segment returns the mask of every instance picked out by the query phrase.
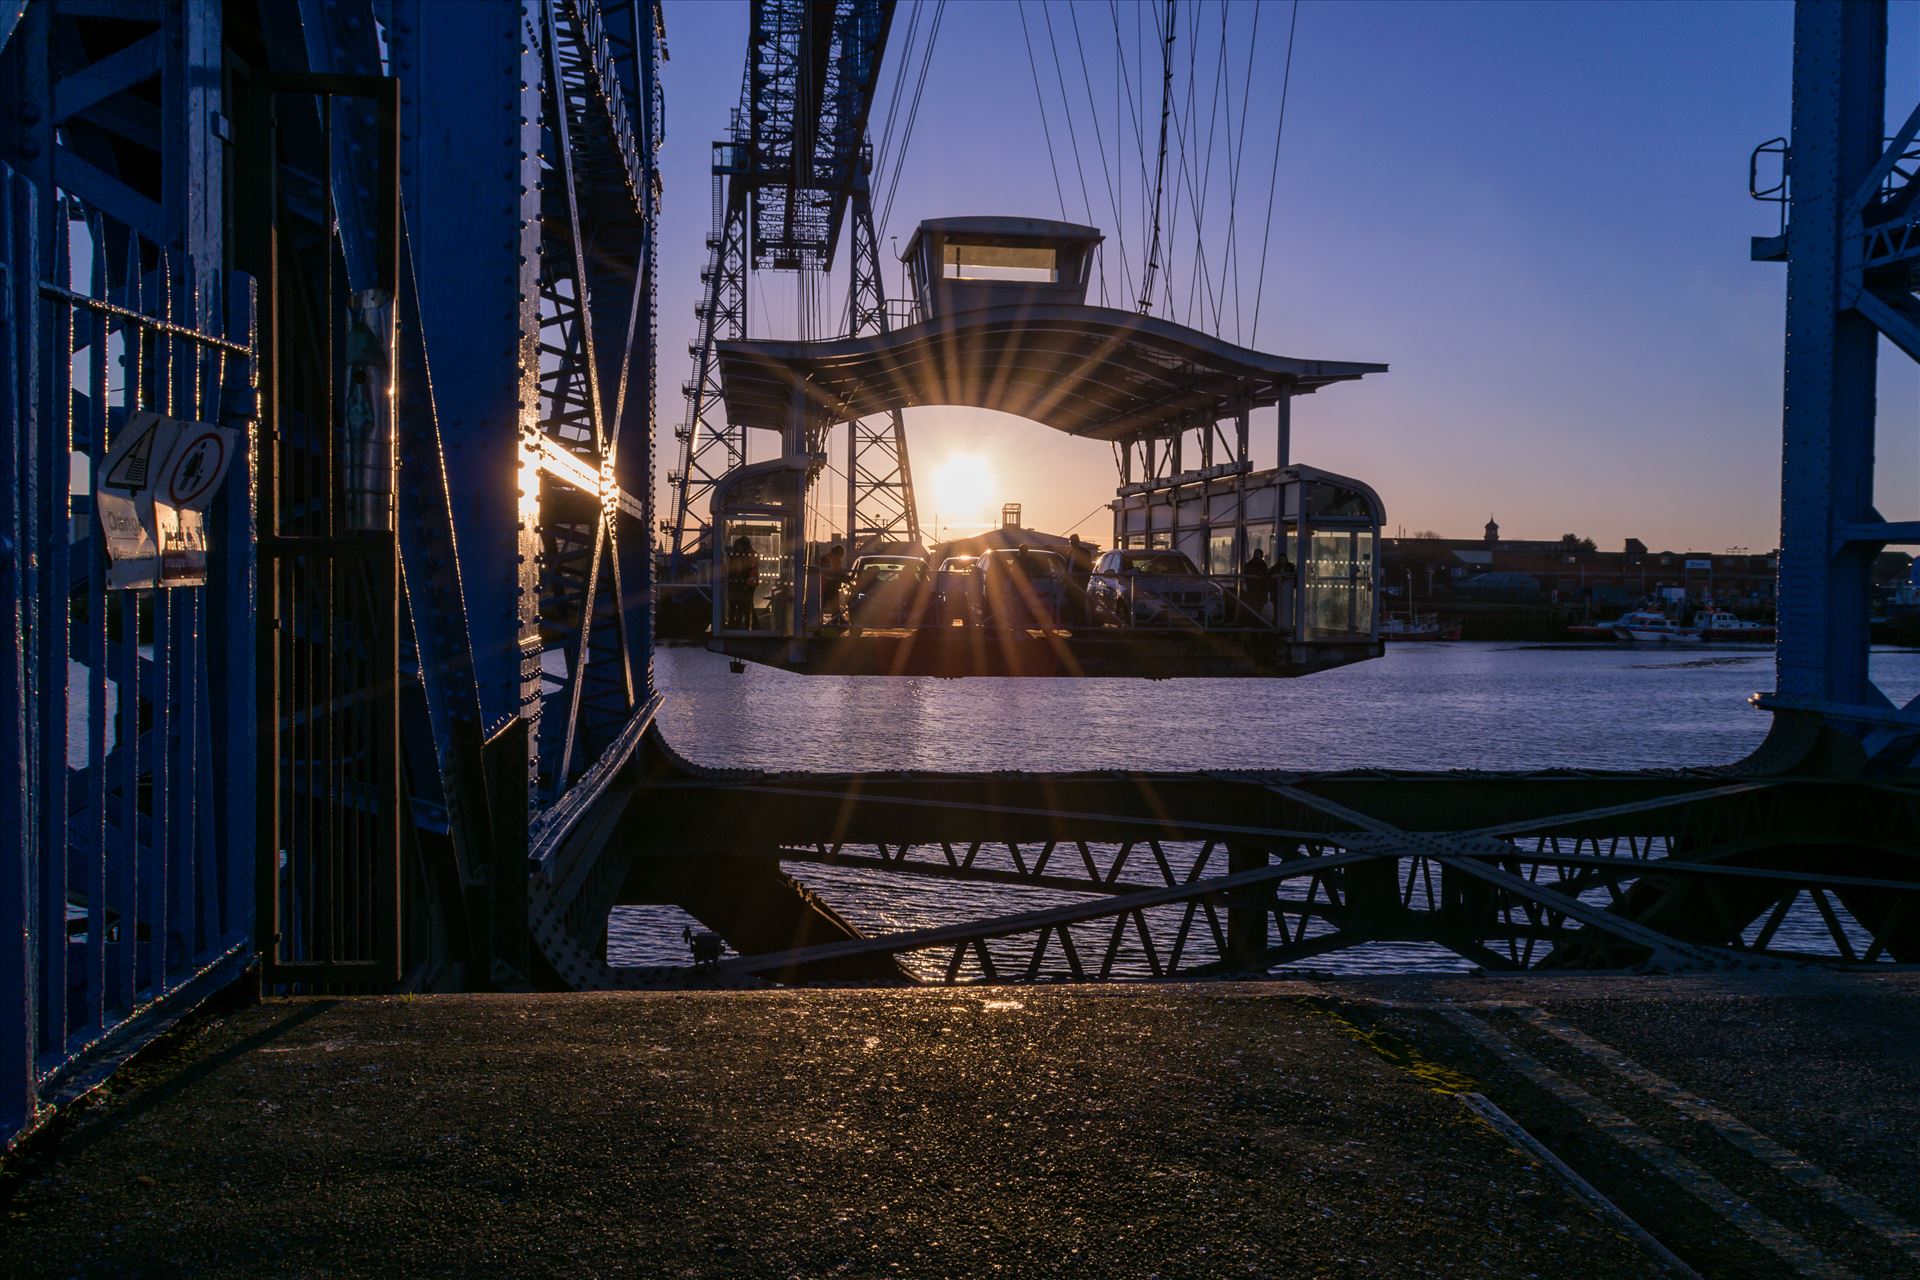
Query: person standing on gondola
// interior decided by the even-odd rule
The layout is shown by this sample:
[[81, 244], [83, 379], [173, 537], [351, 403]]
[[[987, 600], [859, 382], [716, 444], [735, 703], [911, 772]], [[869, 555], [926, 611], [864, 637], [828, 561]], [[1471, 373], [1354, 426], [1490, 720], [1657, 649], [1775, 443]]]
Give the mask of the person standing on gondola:
[[759, 572], [758, 557], [749, 538], [741, 534], [728, 549], [726, 557], [726, 627], [735, 630], [752, 630], [754, 617], [753, 598], [757, 588]]
[[1241, 569], [1241, 595], [1247, 607], [1263, 621], [1267, 620], [1267, 607], [1271, 589], [1272, 571], [1266, 559], [1264, 549], [1256, 547]]

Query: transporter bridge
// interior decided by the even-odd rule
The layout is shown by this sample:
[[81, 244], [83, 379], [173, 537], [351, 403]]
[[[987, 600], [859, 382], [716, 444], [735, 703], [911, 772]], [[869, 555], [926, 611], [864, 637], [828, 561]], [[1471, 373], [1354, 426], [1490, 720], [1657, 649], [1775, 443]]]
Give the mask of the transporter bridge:
[[[1298, 359], [1248, 349], [1161, 317], [1087, 303], [1088, 274], [1102, 233], [1085, 225], [1016, 217], [958, 217], [923, 221], [903, 254], [913, 293], [906, 324], [885, 331], [822, 341], [734, 340], [717, 344], [729, 420], [778, 440], [779, 457], [735, 471], [713, 488], [712, 580], [716, 581], [710, 647], [738, 657], [812, 673], [963, 675], [1299, 675], [1379, 656], [1376, 546], [1384, 508], [1365, 483], [1292, 462], [1293, 399], [1386, 370], [1386, 364]], [[960, 590], [951, 575], [929, 574], [923, 601], [842, 625], [845, 603], [805, 537], [815, 443], [829, 425], [924, 406], [965, 406], [1006, 412], [1114, 448], [1119, 467], [1110, 546], [1124, 552], [1178, 552], [1189, 566], [1177, 575], [1194, 604], [1172, 609], [1160, 574], [1133, 572], [1143, 558], [1104, 559], [1084, 599], [1077, 583], [1021, 611], [958, 608], [933, 594]], [[1271, 411], [1278, 465], [1255, 471], [1250, 446], [1254, 413]], [[1279, 572], [1251, 587], [1240, 569], [1258, 549]]]

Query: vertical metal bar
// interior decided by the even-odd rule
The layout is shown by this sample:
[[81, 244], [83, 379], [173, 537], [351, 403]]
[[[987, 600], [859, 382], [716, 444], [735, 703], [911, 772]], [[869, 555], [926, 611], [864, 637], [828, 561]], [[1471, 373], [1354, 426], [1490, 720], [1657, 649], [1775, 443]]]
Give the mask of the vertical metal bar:
[[[143, 924], [151, 928], [150, 914], [141, 901], [141, 819], [139, 797], [142, 691], [138, 650], [142, 591], [116, 591], [115, 605], [121, 634], [114, 651], [114, 678], [118, 689], [116, 742], [118, 747], [119, 831], [114, 853], [118, 862], [117, 891], [120, 904], [122, 953], [116, 994], [120, 1008], [132, 1009], [137, 997], [141, 951], [138, 934]], [[140, 404], [143, 350], [138, 326], [123, 319], [118, 326], [121, 354], [119, 429], [123, 429]], [[135, 236], [127, 235], [127, 255], [119, 284], [109, 291], [124, 308], [137, 311], [140, 301], [138, 244]]]
[[[320, 581], [319, 617], [315, 619], [315, 686], [310, 706], [315, 728], [315, 756], [320, 771], [319, 786], [310, 793], [309, 805], [319, 824], [315, 852], [319, 862], [316, 894], [318, 957], [330, 965], [340, 958], [340, 868], [342, 836], [335, 703], [339, 685], [336, 668], [341, 640], [336, 561], [330, 556], [314, 558]], [[317, 505], [319, 536], [331, 540], [337, 533], [337, 462], [334, 440], [338, 420], [334, 392], [338, 366], [335, 337], [342, 284], [336, 277], [333, 244], [323, 248], [324, 271], [320, 305], [323, 326], [319, 393], [322, 405], [315, 437], [318, 467], [313, 498]], [[326, 181], [322, 185], [325, 213], [322, 225], [331, 236], [338, 219], [333, 180], [335, 102], [329, 94], [320, 97]]]
[[[255, 183], [242, 185], [237, 197], [243, 217], [261, 229], [264, 241], [257, 258], [266, 271], [264, 314], [250, 295], [242, 313], [251, 325], [255, 425], [252, 433], [254, 466], [251, 517], [260, 549], [251, 645], [254, 663], [251, 714], [256, 779], [251, 826], [234, 826], [235, 833], [252, 830], [255, 845], [249, 869], [235, 868], [236, 890], [252, 877], [253, 928], [262, 962], [262, 984], [273, 983], [281, 930], [282, 838], [281, 814], [283, 739], [280, 726], [283, 707], [281, 649], [282, 558], [275, 543], [279, 533], [279, 363], [277, 350], [281, 285], [277, 148], [277, 98], [271, 91], [249, 92], [240, 121], [243, 162], [253, 167]], [[244, 647], [243, 637], [235, 634], [236, 653]], [[235, 628], [245, 628], [242, 619], [234, 618]], [[239, 584], [243, 597], [248, 584]]]
[[[69, 623], [69, 511], [72, 393], [72, 304], [56, 302], [43, 320], [44, 400], [41, 430], [28, 439], [33, 453], [30, 543], [35, 559], [27, 574], [34, 587], [32, 660], [37, 668], [28, 685], [37, 698], [37, 746], [30, 748], [35, 763], [33, 784], [42, 939], [39, 958], [42, 1008], [39, 1049], [48, 1067], [65, 1057], [67, 1040], [68, 904], [67, 764]], [[63, 282], [69, 279], [69, 226], [59, 201], [54, 202], [49, 276]]]
[[[88, 792], [85, 804], [85, 836], [81, 851], [91, 872], [88, 968], [97, 1002], [92, 1010], [104, 1030], [111, 1001], [107, 936], [109, 925], [108, 749], [106, 744], [109, 643], [109, 598], [104, 587], [107, 564], [98, 510], [91, 497], [106, 456], [108, 425], [109, 316], [95, 311], [90, 317], [88, 452], [89, 524], [85, 546], [89, 562], [86, 629], [84, 651], [89, 674], [87, 740]], [[108, 296], [108, 264], [102, 219], [97, 214], [88, 218], [89, 240], [87, 294], [93, 298]], [[116, 923], [129, 920], [124, 904], [116, 914]], [[116, 698], [127, 696], [116, 688]]]
[[[0, 1130], [12, 1135], [30, 1121], [37, 1107], [34, 1059], [37, 1013], [31, 886], [33, 835], [30, 826], [29, 711], [23, 607], [26, 602], [24, 574], [26, 531], [21, 499], [28, 461], [26, 446], [37, 426], [38, 259], [36, 189], [25, 177], [0, 167], [0, 325], [0, 404], [9, 428], [0, 439], [0, 843], [0, 985], [5, 1011], [0, 1016]], [[44, 10], [30, 16], [45, 20]]]
[[[154, 905], [152, 921], [153, 990], [157, 996], [171, 989], [173, 908], [172, 875], [175, 800], [172, 764], [175, 758], [173, 631], [170, 591], [163, 588], [151, 592], [151, 735], [152, 745], [150, 797], [151, 822], [150, 851], [151, 882]], [[172, 351], [164, 333], [152, 333], [154, 365], [151, 375], [155, 411], [173, 416]], [[158, 253], [155, 308], [162, 319], [172, 321], [173, 254], [163, 247]]]
[[1294, 394], [1291, 385], [1282, 385], [1276, 406], [1277, 416], [1276, 430], [1277, 460], [1276, 466], [1283, 469], [1291, 464], [1291, 402]]

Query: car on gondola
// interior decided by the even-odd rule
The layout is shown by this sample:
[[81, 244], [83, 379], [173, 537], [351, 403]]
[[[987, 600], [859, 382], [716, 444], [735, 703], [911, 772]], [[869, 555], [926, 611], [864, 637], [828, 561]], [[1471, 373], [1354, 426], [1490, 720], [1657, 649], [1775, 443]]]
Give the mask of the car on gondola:
[[1097, 558], [1087, 588], [1096, 615], [1123, 627], [1220, 626], [1227, 622], [1229, 613], [1227, 595], [1220, 585], [1207, 579], [1184, 553], [1171, 550], [1113, 549]]
[[926, 561], [921, 557], [896, 554], [862, 555], [854, 561], [849, 575], [851, 584], [849, 619], [853, 628], [883, 628], [918, 627], [925, 622], [931, 604], [932, 580]]
[[979, 609], [984, 626], [1013, 629], [1051, 628], [1070, 623], [1084, 597], [1072, 583], [1066, 559], [1055, 552], [1023, 548], [994, 548], [977, 559]]
[[969, 626], [975, 625], [980, 620], [979, 557], [967, 555], [945, 557], [933, 577], [934, 621], [937, 626], [949, 627], [957, 623]]

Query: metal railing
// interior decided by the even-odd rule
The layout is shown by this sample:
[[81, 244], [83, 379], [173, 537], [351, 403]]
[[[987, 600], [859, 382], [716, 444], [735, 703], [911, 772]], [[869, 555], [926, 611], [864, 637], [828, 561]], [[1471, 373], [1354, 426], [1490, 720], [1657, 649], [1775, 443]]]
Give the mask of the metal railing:
[[[12, 1007], [0, 1021], [0, 1141], [31, 1127], [54, 1098], [156, 1018], [231, 979], [253, 952], [254, 745], [251, 434], [254, 370], [252, 281], [194, 279], [189, 261], [0, 166], [0, 329], [8, 344], [0, 375], [7, 429], [0, 462], [0, 590], [8, 630], [0, 645], [0, 834], [9, 844], [0, 879], [0, 994]], [[159, 589], [111, 589], [94, 481], [131, 416], [141, 411], [238, 428], [243, 444], [210, 508], [206, 583]], [[46, 199], [56, 200], [51, 220], [35, 216]]]
[[1088, 589], [1093, 624], [1133, 630], [1291, 631], [1295, 580], [1292, 576], [1257, 579], [1240, 574], [1176, 575], [1127, 573], [1098, 575], [1089, 580]]
[[[806, 627], [843, 626], [878, 629], [935, 629], [963, 625], [1024, 628], [1050, 626], [1066, 629], [1116, 629], [1146, 631], [1285, 632], [1292, 630], [1294, 577], [1273, 577], [1266, 592], [1239, 574], [1173, 576], [1145, 574], [1103, 575], [1086, 581], [1038, 577], [1000, 590], [1001, 598], [983, 599], [977, 578], [946, 582], [930, 581], [917, 587], [896, 584], [866, 601], [858, 600], [860, 584], [849, 578], [837, 588], [824, 582], [819, 568], [808, 567]], [[785, 627], [784, 592], [777, 600], [766, 591], [754, 614], [753, 630], [780, 631]]]

